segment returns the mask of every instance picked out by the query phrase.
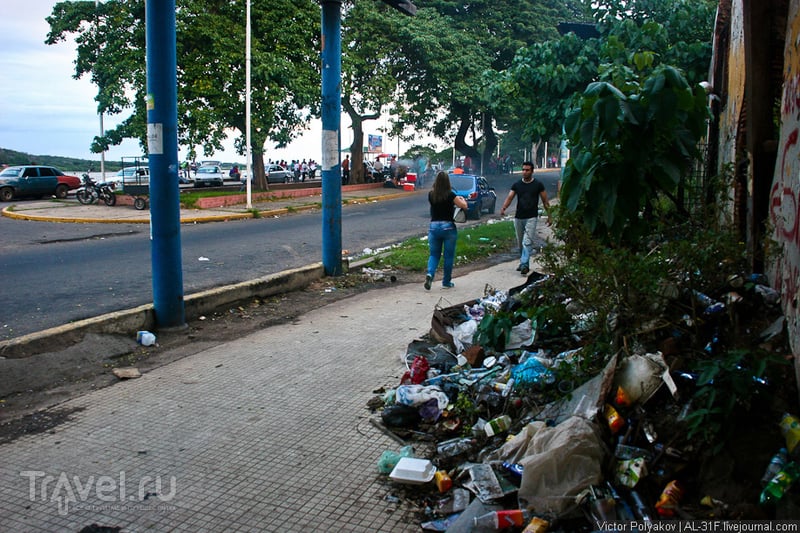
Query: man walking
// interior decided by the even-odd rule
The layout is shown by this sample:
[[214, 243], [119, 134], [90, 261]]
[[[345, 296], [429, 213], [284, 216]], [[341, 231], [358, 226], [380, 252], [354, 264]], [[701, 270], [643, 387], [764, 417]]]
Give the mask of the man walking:
[[529, 261], [533, 251], [533, 245], [538, 219], [538, 207], [540, 198], [548, 216], [547, 224], [550, 224], [550, 207], [544, 185], [533, 177], [533, 165], [530, 161], [522, 163], [522, 179], [514, 183], [500, 211], [500, 215], [504, 216], [507, 209], [516, 196], [517, 202], [514, 223], [517, 241], [520, 251], [520, 263], [517, 269], [523, 275], [527, 275], [529, 271]]

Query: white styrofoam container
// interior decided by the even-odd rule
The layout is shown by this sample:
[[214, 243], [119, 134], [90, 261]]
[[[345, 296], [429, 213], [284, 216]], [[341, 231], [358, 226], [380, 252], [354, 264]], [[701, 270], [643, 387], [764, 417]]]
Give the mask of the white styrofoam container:
[[414, 458], [402, 457], [390, 474], [390, 478], [394, 481], [401, 483], [412, 484], [423, 484], [431, 481], [435, 474], [436, 468], [430, 460]]

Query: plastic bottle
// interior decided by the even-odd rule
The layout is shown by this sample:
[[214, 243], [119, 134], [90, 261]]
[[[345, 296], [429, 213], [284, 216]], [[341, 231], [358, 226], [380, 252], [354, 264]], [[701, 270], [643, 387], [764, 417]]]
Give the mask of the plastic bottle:
[[763, 490], [759, 501], [763, 504], [767, 504], [774, 503], [782, 499], [784, 495], [800, 475], [800, 465], [794, 462], [789, 462], [773, 477]]
[[444, 493], [448, 491], [452, 488], [452, 480], [447, 472], [443, 470], [437, 470], [434, 475], [435, 483], [439, 492]]
[[800, 440], [800, 420], [795, 416], [785, 412], [780, 422], [780, 429], [786, 441], [786, 448], [791, 455]]
[[503, 468], [511, 474], [515, 479], [520, 480], [522, 476], [524, 469], [523, 465], [518, 463], [504, 462], [502, 464]]
[[137, 331], [137, 340], [141, 345], [146, 346], [150, 346], [155, 344], [156, 338], [154, 334], [148, 331]]
[[508, 430], [512, 422], [511, 417], [507, 415], [503, 415], [487, 422], [484, 428], [487, 436], [491, 437], [500, 433], [504, 432]]
[[444, 458], [450, 458], [471, 451], [476, 443], [475, 439], [467, 438], [456, 438], [441, 442], [437, 446], [437, 456]]
[[474, 517], [474, 527], [488, 527], [496, 529], [501, 529], [522, 526], [530, 519], [530, 513], [526, 510], [508, 510], [494, 511], [480, 516]]
[[615, 434], [624, 426], [625, 422], [623, 418], [619, 414], [615, 408], [610, 404], [605, 405], [604, 415], [606, 418], [610, 429], [613, 435]]
[[639, 519], [647, 523], [651, 523], [653, 521], [650, 515], [650, 510], [648, 506], [637, 491], [631, 490], [629, 494], [634, 504], [634, 509], [635, 513]]
[[656, 511], [661, 517], [673, 517], [676, 513], [675, 509], [683, 496], [683, 489], [677, 481], [675, 480], [669, 482], [663, 491], [658, 501], [655, 505]]
[[775, 476], [780, 470], [782, 470], [788, 461], [788, 452], [786, 448], [781, 448], [771, 459], [761, 480], [762, 487], [765, 487]]

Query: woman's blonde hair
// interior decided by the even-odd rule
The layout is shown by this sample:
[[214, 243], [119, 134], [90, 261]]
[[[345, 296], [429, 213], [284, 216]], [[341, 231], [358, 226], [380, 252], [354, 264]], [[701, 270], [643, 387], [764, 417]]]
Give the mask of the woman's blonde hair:
[[438, 202], [442, 202], [447, 200], [452, 190], [452, 187], [450, 182], [448, 173], [445, 171], [440, 171], [436, 176], [432, 189], [431, 195], [431, 199], [434, 203]]

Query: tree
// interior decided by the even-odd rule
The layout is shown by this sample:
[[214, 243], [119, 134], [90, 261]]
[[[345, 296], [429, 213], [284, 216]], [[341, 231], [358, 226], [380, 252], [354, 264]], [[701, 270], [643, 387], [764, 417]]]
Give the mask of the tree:
[[697, 154], [697, 145], [705, 132], [708, 109], [705, 91], [698, 84], [691, 88], [679, 71], [673, 67], [662, 65], [654, 69], [646, 68], [639, 78], [628, 79], [620, 88], [604, 80], [590, 84], [564, 123], [573, 153], [564, 170], [561, 198], [566, 210], [579, 213], [586, 228], [607, 245], [633, 246], [649, 229], [647, 221], [658, 198], [667, 197], [674, 203], [673, 208], [682, 209], [674, 194]]
[[[229, 129], [245, 131], [245, 49], [244, 44], [245, 2], [214, 2], [210, 0], [180, 0], [176, 8], [179, 143], [189, 146], [192, 153], [196, 146], [202, 146], [204, 154], [209, 155], [220, 149]], [[268, 139], [280, 147], [288, 144], [319, 108], [319, 5], [311, 0], [276, 0], [251, 10], [252, 38], [251, 71], [252, 139], [254, 175], [258, 187], [266, 188], [263, 157], [264, 146]], [[100, 2], [96, 8], [91, 2], [58, 2], [47, 20], [51, 27], [46, 42], [53, 45], [73, 33], [78, 44], [75, 74], [76, 79], [89, 74], [98, 88], [98, 112], [106, 114], [130, 113], [121, 124], [93, 142], [92, 151], [98, 152], [127, 138], [138, 138], [142, 147], [146, 148], [145, 69], [145, 16], [143, 0]], [[239, 153], [245, 153], [244, 141], [240, 135], [236, 142]]]
[[564, 117], [575, 95], [581, 93], [589, 82], [598, 75], [600, 39], [581, 40], [572, 32], [560, 38], [535, 44], [519, 51], [510, 67], [504, 71], [493, 74], [487, 82], [492, 107], [499, 123], [508, 131], [519, 131], [528, 139], [546, 139], [554, 135], [560, 135]]
[[[349, 116], [353, 133], [353, 141], [350, 146], [351, 158], [351, 183], [362, 183], [365, 179], [363, 161], [364, 132], [363, 122], [380, 118], [382, 109], [392, 101], [396, 87], [395, 77], [397, 57], [394, 53], [394, 45], [385, 37], [382, 27], [387, 21], [385, 10], [379, 10], [377, 4], [371, 0], [362, 0], [346, 9], [342, 29], [342, 108]], [[393, 18], [402, 17], [396, 13], [392, 13]]]
[[415, 18], [409, 22], [401, 21], [388, 25], [387, 29], [402, 55], [401, 70], [398, 80], [402, 97], [396, 102], [395, 111], [400, 118], [396, 127], [409, 125], [444, 139], [454, 139], [456, 149], [477, 161], [492, 154], [497, 145], [493, 111], [484, 82], [484, 71], [501, 71], [509, 66], [517, 50], [533, 41], [543, 41], [557, 36], [556, 24], [565, 18], [581, 17], [583, 10], [579, 1], [547, 0], [513, 3], [482, 0], [466, 3], [449, 0], [434, 0], [419, 9]]
[[650, 57], [655, 64], [669, 64], [679, 67], [689, 83], [694, 84], [705, 78], [710, 60], [712, 24], [716, 3], [710, 0], [693, 1], [679, 0], [604, 0], [595, 3], [593, 17], [601, 34], [601, 38], [582, 40], [571, 33], [549, 41], [533, 44], [520, 50], [509, 68], [494, 75], [489, 82], [490, 101], [494, 102], [493, 109], [508, 130], [520, 129], [533, 139], [550, 137], [561, 133], [566, 110], [573, 104], [574, 98], [612, 66], [630, 65], [634, 57], [643, 58]]

